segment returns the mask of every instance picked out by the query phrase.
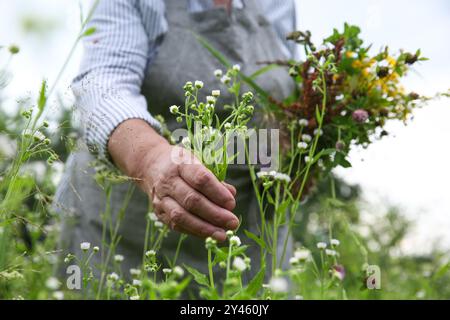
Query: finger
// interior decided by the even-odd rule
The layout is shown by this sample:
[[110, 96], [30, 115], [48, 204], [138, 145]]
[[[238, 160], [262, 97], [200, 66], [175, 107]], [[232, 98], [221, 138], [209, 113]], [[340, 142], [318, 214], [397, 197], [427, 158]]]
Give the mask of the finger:
[[236, 188], [232, 185], [227, 183], [224, 181], [221, 183], [232, 193], [233, 197], [236, 197], [237, 192]]
[[178, 166], [180, 176], [192, 187], [201, 193], [216, 204], [226, 209], [231, 210], [235, 208], [236, 203], [233, 195], [214, 175], [214, 174], [201, 164], [182, 164]]
[[213, 225], [188, 212], [178, 204], [175, 200], [170, 197], [165, 197], [161, 199], [161, 208], [165, 214], [162, 215], [165, 223], [168, 224], [171, 229], [191, 234], [202, 238], [211, 237], [219, 241], [224, 241], [226, 238], [226, 234], [224, 230]]
[[212, 202], [203, 195], [195, 190], [190, 186], [181, 178], [177, 178], [173, 183], [172, 188], [169, 192], [169, 196], [176, 200], [184, 209], [210, 223], [218, 227], [228, 230], [232, 229], [233, 230], [237, 228], [239, 224], [238, 218], [231, 212], [219, 206]]

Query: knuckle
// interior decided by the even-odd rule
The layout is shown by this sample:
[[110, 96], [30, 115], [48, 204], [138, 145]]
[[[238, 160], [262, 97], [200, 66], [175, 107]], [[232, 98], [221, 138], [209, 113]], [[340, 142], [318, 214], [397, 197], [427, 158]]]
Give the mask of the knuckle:
[[201, 187], [208, 183], [210, 179], [210, 173], [204, 170], [198, 170], [194, 180], [195, 187]]
[[200, 196], [196, 193], [194, 192], [190, 192], [185, 196], [184, 203], [185, 208], [190, 209], [194, 208], [199, 201], [201, 200]]
[[184, 215], [182, 211], [177, 209], [174, 209], [170, 211], [170, 226], [173, 230], [182, 225], [184, 221]]

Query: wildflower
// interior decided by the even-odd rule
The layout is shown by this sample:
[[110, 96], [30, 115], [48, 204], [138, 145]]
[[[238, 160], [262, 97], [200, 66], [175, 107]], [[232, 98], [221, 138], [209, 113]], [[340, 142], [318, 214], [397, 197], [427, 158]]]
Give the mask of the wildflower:
[[46, 283], [46, 287], [51, 290], [56, 290], [60, 287], [60, 283], [58, 279], [54, 277], [51, 277], [47, 279], [45, 285]]
[[139, 287], [143, 284], [142, 283], [141, 281], [137, 279], [133, 279], [132, 284], [137, 287]]
[[57, 291], [53, 292], [53, 298], [56, 300], [63, 300], [64, 298], [64, 293], [61, 291]]
[[291, 180], [290, 176], [286, 174], [282, 173], [276, 173], [274, 176], [275, 179], [282, 182], [289, 183]]
[[287, 292], [288, 288], [288, 283], [286, 279], [282, 277], [274, 277], [270, 280], [269, 285], [270, 289], [274, 292], [279, 293]]
[[214, 74], [216, 78], [221, 78], [223, 74], [222, 70], [218, 69], [214, 71]]
[[234, 234], [235, 233], [231, 230], [228, 230], [226, 233], [227, 237], [232, 237]]
[[362, 109], [356, 109], [352, 114], [352, 118], [355, 122], [359, 123], [363, 123], [364, 122], [368, 119], [369, 115], [367, 111]]
[[310, 256], [310, 251], [306, 249], [299, 249], [294, 252], [294, 257], [298, 259], [300, 261], [306, 261]]
[[42, 127], [48, 128], [49, 126], [49, 125], [48, 121], [44, 120], [42, 125], [44, 126]]
[[345, 147], [345, 143], [342, 141], [340, 140], [336, 142], [335, 146], [336, 150], [341, 151], [343, 151]]
[[213, 96], [207, 96], [206, 99], [208, 104], [214, 104], [216, 102], [216, 98]]
[[232, 124], [230, 123], [225, 123], [224, 127], [227, 131], [228, 130], [232, 128]]
[[236, 65], [233, 65], [232, 69], [237, 72], [238, 72], [242, 69], [241, 68], [239, 64], [234, 64]]
[[210, 237], [206, 238], [205, 242], [205, 246], [207, 250], [209, 250], [213, 248], [215, 245], [216, 247], [217, 242], [216, 240]]
[[289, 263], [292, 265], [297, 265], [299, 263], [299, 259], [298, 258], [294, 256], [295, 257], [291, 257], [289, 260]]
[[158, 221], [158, 219], [155, 213], [153, 212], [149, 212], [148, 215], [148, 219], [152, 221]]
[[313, 139], [312, 138], [310, 135], [306, 134], [302, 134], [301, 139], [303, 140], [301, 141], [309, 142]]
[[328, 245], [324, 242], [318, 242], [317, 244], [317, 248], [322, 250], [326, 248], [327, 246]]
[[231, 78], [229, 76], [225, 75], [221, 78], [221, 82], [224, 84], [229, 84], [231, 80]]
[[229, 240], [231, 245], [237, 247], [239, 247], [241, 245], [241, 241], [239, 237], [237, 236], [233, 236], [229, 238], [231, 239]]
[[162, 271], [164, 274], [171, 274], [172, 273], [172, 269], [168, 268], [163, 268]]
[[112, 282], [118, 281], [119, 279], [119, 277], [117, 273], [113, 272], [107, 276], [107, 279], [111, 281]]
[[212, 96], [216, 98], [220, 96], [221, 93], [220, 90], [214, 90], [211, 92]]
[[183, 277], [185, 272], [184, 273], [184, 269], [179, 266], [175, 266], [173, 270], [174, 275], [175, 275], [180, 278], [182, 278]]
[[184, 147], [189, 148], [191, 146], [191, 142], [189, 137], [184, 137], [181, 142], [181, 143]]
[[337, 279], [341, 281], [344, 280], [346, 272], [345, 273], [345, 268], [341, 265], [334, 265], [332, 268], [332, 276], [337, 278]]
[[138, 295], [133, 295], [132, 297], [131, 295], [129, 299], [132, 300], [140, 300], [140, 296]]
[[314, 135], [319, 135], [320, 137], [323, 133], [323, 130], [321, 129], [315, 129], [314, 131]]
[[114, 256], [114, 261], [117, 262], [123, 262], [124, 260], [124, 256], [119, 254], [118, 254]]
[[254, 96], [252, 92], [250, 91], [247, 92], [242, 95], [242, 99], [245, 101], [250, 101], [252, 100]]
[[132, 276], [139, 276], [141, 274], [141, 270], [139, 269], [133, 268], [132, 267], [129, 271]]
[[261, 179], [261, 178], [269, 176], [269, 172], [267, 171], [260, 171], [256, 173], [257, 177]]
[[88, 251], [90, 248], [91, 244], [88, 242], [82, 242], [80, 245], [80, 249], [83, 251]]
[[171, 114], [175, 114], [179, 112], [179, 107], [175, 105], [171, 105], [173, 106], [170, 106], [169, 110]]
[[307, 156], [304, 157], [305, 163], [313, 162], [312, 161], [313, 159], [311, 157]]
[[337, 252], [334, 250], [330, 249], [326, 249], [325, 251], [326, 255], [331, 256], [333, 257], [337, 255]]
[[11, 54], [13, 55], [19, 53], [20, 49], [18, 46], [13, 44], [14, 45], [10, 45], [8, 49]]
[[298, 142], [297, 147], [302, 150], [303, 150], [307, 149], [308, 145], [306, 142]]
[[93, 249], [93, 250], [95, 253], [99, 252], [100, 248], [98, 246], [94, 246]]
[[219, 264], [219, 267], [223, 269], [224, 269], [228, 266], [227, 265], [225, 261], [221, 261]]
[[197, 80], [196, 82], [195, 80], [195, 84], [194, 82], [196, 88], [199, 89], [203, 88], [204, 84], [202, 81]]
[[233, 261], [233, 267], [240, 272], [246, 271], [247, 265], [244, 260], [240, 257], [235, 257], [235, 259]]
[[152, 257], [156, 256], [156, 251], [154, 250], [150, 250], [145, 253], [146, 257]]
[[164, 227], [164, 224], [160, 221], [155, 221], [155, 222], [154, 224], [156, 228], [160, 229]]
[[330, 242], [331, 246], [336, 247], [340, 245], [340, 241], [337, 239], [331, 239]]
[[304, 300], [304, 297], [300, 295], [295, 295], [294, 299], [297, 300]]
[[299, 122], [299, 125], [303, 127], [308, 126], [308, 122], [309, 123], [307, 119], [301, 119], [297, 122]]

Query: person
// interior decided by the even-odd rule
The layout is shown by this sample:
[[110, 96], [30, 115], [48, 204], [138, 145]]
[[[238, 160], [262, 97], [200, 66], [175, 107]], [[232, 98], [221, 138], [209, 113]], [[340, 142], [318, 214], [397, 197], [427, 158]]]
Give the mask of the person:
[[[201, 164], [175, 164], [171, 158], [173, 148], [179, 148], [180, 157], [189, 157], [188, 151], [170, 144], [160, 134], [160, 123], [153, 117], [161, 114], [166, 120], [171, 131], [180, 126], [169, 113], [169, 106], [184, 104], [183, 85], [188, 81], [203, 80], [207, 93], [221, 85], [214, 75], [214, 71], [224, 67], [197, 39], [196, 35], [202, 36], [231, 61], [241, 66], [243, 74], [250, 74], [262, 67], [259, 62], [290, 58], [294, 50], [284, 37], [295, 28], [295, 0], [105, 0], [99, 3], [88, 26], [96, 28], [96, 32], [84, 39], [84, 54], [79, 73], [74, 80], [72, 86], [81, 120], [83, 137], [87, 145], [72, 152], [66, 164], [66, 169], [55, 196], [55, 205], [63, 218], [61, 246], [65, 253], [80, 254], [80, 242], [86, 242], [100, 246], [105, 239], [102, 233], [102, 217], [108, 209], [114, 219], [118, 218], [131, 184], [139, 185], [128, 202], [119, 230], [120, 240], [114, 251], [126, 258], [121, 266], [125, 269], [138, 267], [142, 261], [147, 212], [151, 206], [158, 218], [173, 230], [192, 235], [183, 242], [178, 259], [179, 264], [185, 263], [201, 270], [205, 269], [204, 237], [212, 237], [219, 241], [226, 240], [226, 230], [235, 230], [242, 219], [239, 232], [247, 229], [257, 234], [259, 213], [247, 166], [231, 165], [226, 183], [219, 182], [211, 172]], [[109, 194], [98, 185], [94, 178], [96, 171], [91, 164], [95, 160], [101, 160], [118, 168], [134, 181], [114, 185]], [[281, 99], [289, 95], [294, 84], [285, 71], [273, 68], [256, 82], [276, 98]], [[171, 231], [158, 253], [162, 256], [173, 257], [177, 249], [179, 234]], [[257, 270], [259, 249], [253, 243], [248, 252], [255, 264], [251, 270]], [[224, 102], [231, 97], [223, 94]]]

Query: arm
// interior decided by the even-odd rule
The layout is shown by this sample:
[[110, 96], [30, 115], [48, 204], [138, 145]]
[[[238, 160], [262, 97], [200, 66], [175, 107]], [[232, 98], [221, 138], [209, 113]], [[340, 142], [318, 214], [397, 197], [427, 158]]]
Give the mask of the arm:
[[[90, 24], [97, 28], [97, 32], [85, 40], [85, 51], [80, 74], [74, 81], [73, 90], [77, 100], [76, 106], [82, 113], [82, 118], [85, 125], [85, 138], [88, 146], [96, 151], [101, 158], [110, 158], [125, 174], [138, 179], [138, 184], [149, 196], [160, 219], [173, 229], [203, 237], [212, 236], [219, 240], [225, 240], [224, 229], [235, 229], [239, 221], [231, 212], [235, 204], [234, 198], [235, 190], [230, 186], [222, 184], [200, 163], [188, 164], [189, 156], [186, 150], [171, 146], [157, 133], [158, 123], [147, 111], [146, 101], [140, 92], [148, 57], [153, 55], [156, 45], [156, 39], [165, 29], [163, 20], [153, 24], [157, 30], [145, 30], [141, 14], [148, 19], [163, 19], [164, 10], [163, 1], [154, 1], [151, 10], [141, 13], [136, 0], [103, 0], [99, 5]], [[181, 161], [173, 162], [172, 154], [180, 154]]]

